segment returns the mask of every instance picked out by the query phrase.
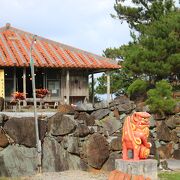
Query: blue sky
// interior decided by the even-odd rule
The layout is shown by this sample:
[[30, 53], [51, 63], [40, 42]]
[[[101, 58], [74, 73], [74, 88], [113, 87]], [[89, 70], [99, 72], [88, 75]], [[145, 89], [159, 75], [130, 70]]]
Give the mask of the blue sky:
[[112, 19], [109, 14], [113, 13], [116, 14], [113, 8], [114, 0], [0, 0], [0, 27], [4, 26], [8, 21], [12, 26], [38, 35], [63, 43], [97, 54], [102, 55], [103, 50], [104, 50], [108, 47], [117, 47], [123, 44], [127, 44], [130, 39], [128, 27], [126, 23], [121, 24], [119, 20]]

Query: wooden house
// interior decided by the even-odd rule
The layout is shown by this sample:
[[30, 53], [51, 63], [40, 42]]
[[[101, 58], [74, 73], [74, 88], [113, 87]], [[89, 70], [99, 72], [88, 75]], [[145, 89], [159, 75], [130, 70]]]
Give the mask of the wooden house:
[[[45, 88], [49, 90], [51, 94], [45, 99], [48, 101], [65, 103], [75, 103], [79, 101], [82, 101], [89, 96], [88, 79], [89, 76], [99, 72], [104, 72], [120, 68], [120, 66], [113, 60], [90, 53], [79, 49], [41, 37], [18, 29], [13, 27], [9, 23], [0, 29], [0, 96], [4, 97], [7, 102], [11, 97], [12, 93], [17, 91], [22, 92], [26, 95], [27, 102], [32, 100], [32, 82], [30, 67], [30, 58], [34, 60], [35, 71], [36, 89]], [[107, 90], [110, 91], [110, 87], [108, 84]], [[110, 79], [108, 75], [108, 81]]]

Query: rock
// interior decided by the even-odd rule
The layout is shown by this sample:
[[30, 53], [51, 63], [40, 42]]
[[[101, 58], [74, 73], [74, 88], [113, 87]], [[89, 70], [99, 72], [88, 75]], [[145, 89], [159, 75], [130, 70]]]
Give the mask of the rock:
[[155, 126], [155, 121], [152, 115], [150, 118], [150, 128], [154, 128]]
[[76, 111], [93, 111], [94, 109], [92, 104], [90, 103], [81, 103], [77, 104], [77, 106], [75, 108]]
[[4, 114], [0, 114], [0, 126], [4, 126], [5, 121], [6, 121], [10, 118], [8, 116]]
[[174, 130], [172, 130], [171, 133], [171, 138], [170, 136], [171, 141], [175, 142], [173, 143], [178, 143], [179, 139], [177, 135], [177, 132]]
[[170, 141], [171, 139], [170, 140], [171, 134], [169, 129], [163, 120], [159, 126], [158, 125], [156, 130], [157, 134], [157, 138], [160, 140], [166, 141]]
[[173, 158], [180, 160], [180, 149], [176, 150], [175, 150], [173, 154]]
[[72, 116], [65, 115], [61, 113], [56, 113], [56, 114], [48, 119], [48, 133], [55, 136], [64, 135], [71, 133], [75, 130], [76, 126], [76, 124]]
[[58, 112], [66, 114], [74, 114], [75, 112], [74, 106], [73, 108], [71, 105], [64, 104], [60, 104], [57, 109], [58, 111]]
[[4, 98], [2, 97], [0, 97], [0, 111], [3, 111], [4, 107]]
[[[5, 123], [4, 128], [8, 135], [13, 139], [16, 144], [24, 145], [28, 147], [36, 147], [36, 140], [35, 125], [35, 121], [33, 117], [25, 117], [17, 118], [13, 117]], [[47, 125], [46, 121], [44, 121], [38, 120], [39, 130], [40, 138], [41, 142], [44, 139], [47, 127]]]
[[130, 99], [126, 96], [119, 96], [117, 97], [111, 102], [109, 104], [110, 107], [116, 106], [116, 105], [129, 103]]
[[145, 105], [146, 106], [145, 102], [137, 102], [136, 105], [136, 109], [134, 109], [138, 112], [143, 112], [144, 110]]
[[122, 104], [121, 107], [126, 110], [124, 111], [127, 113], [133, 112], [131, 111], [134, 110], [136, 106], [135, 105], [133, 101], [131, 101], [127, 104]]
[[174, 146], [174, 150], [178, 150], [179, 148], [179, 146], [180, 144], [175, 144]]
[[122, 127], [122, 123], [114, 117], [110, 116], [109, 116], [107, 117], [106, 117], [103, 119], [99, 121], [96, 121], [96, 124], [103, 127], [106, 131], [108, 131], [109, 136], [110, 135], [112, 134], [116, 131]]
[[160, 158], [164, 159], [168, 159], [172, 157], [173, 150], [174, 144], [175, 143], [168, 143], [168, 144], [161, 146], [157, 149], [159, 154]]
[[96, 111], [95, 111], [92, 113], [90, 114], [95, 117], [96, 120], [99, 120], [103, 118], [108, 115], [109, 115], [110, 111], [109, 109], [100, 109]]
[[123, 112], [129, 113], [134, 109], [135, 109], [136, 106], [133, 101], [130, 101], [129, 98], [128, 98], [125, 96], [120, 96], [116, 98], [116, 99], [111, 102], [109, 106], [112, 107], [117, 107], [120, 113], [125, 113]]
[[60, 143], [64, 140], [63, 136], [58, 136], [54, 137], [57, 142]]
[[161, 146], [162, 145], [166, 145], [167, 143], [163, 141], [160, 141]]
[[156, 129], [154, 128], [152, 129], [150, 129], [151, 134], [152, 132], [152, 137], [155, 138], [157, 138]]
[[115, 159], [120, 159], [121, 158], [121, 154], [118, 152], [112, 152], [109, 157], [108, 159], [104, 164], [102, 168], [102, 170], [107, 171], [111, 171], [115, 170]]
[[114, 151], [121, 151], [122, 149], [122, 137], [120, 137], [112, 139], [111, 143], [110, 144], [111, 150]]
[[114, 118], [115, 116], [118, 121], [120, 117], [120, 115], [118, 109], [116, 109], [118, 108], [114, 109], [113, 114], [114, 112]]
[[180, 113], [180, 102], [177, 102], [173, 111], [175, 114]]
[[69, 153], [79, 155], [80, 154], [79, 149], [79, 138], [70, 136], [66, 136], [68, 137], [64, 137], [63, 140], [62, 145], [63, 143], [65, 150], [66, 148]]
[[46, 137], [44, 141], [43, 148], [43, 171], [54, 172], [56, 172], [68, 170], [87, 170], [88, 167], [83, 160], [80, 159], [80, 157], [71, 154], [63, 148], [54, 138]]
[[165, 122], [168, 127], [172, 129], [174, 129], [178, 126], [180, 126], [180, 116], [177, 114], [173, 116], [170, 116], [170, 118], [168, 118]]
[[123, 121], [125, 120], [123, 119], [125, 119], [127, 115], [124, 113], [120, 115], [120, 120]]
[[13, 177], [18, 176], [25, 176], [32, 175], [36, 173], [37, 163], [37, 152], [35, 148], [27, 148], [23, 146], [14, 145], [10, 145], [2, 151], [0, 151], [0, 176], [9, 176]]
[[180, 126], [177, 127], [173, 130], [177, 133], [177, 135], [180, 139]]
[[84, 120], [82, 121], [86, 124], [85, 125], [89, 126], [93, 126], [95, 122], [95, 117], [88, 114], [89, 113], [83, 112], [79, 112], [81, 113], [76, 112], [76, 117], [75, 115], [76, 120], [79, 120], [77, 121], [82, 120]]
[[163, 115], [156, 113], [157, 114], [152, 114], [153, 118], [156, 120], [164, 120], [166, 118], [165, 115]]
[[102, 101], [98, 103], [93, 104], [95, 105], [94, 106], [95, 110], [108, 108], [109, 104], [107, 101]]
[[[153, 155], [157, 154], [156, 153], [156, 147], [155, 140], [154, 140], [152, 131], [150, 131], [148, 139], [148, 142], [150, 142], [152, 146], [151, 146], [150, 150], [150, 154]], [[159, 144], [159, 141], [158, 142]]]
[[7, 145], [8, 147], [9, 142], [6, 136], [4, 131], [0, 128], [0, 147], [5, 148]]
[[79, 125], [77, 126], [75, 131], [73, 135], [77, 137], [83, 137], [87, 136], [90, 132], [89, 128], [85, 125], [81, 124], [77, 124]]
[[127, 111], [121, 106], [123, 105], [120, 105], [116, 106], [116, 107], [120, 113], [125, 113]]
[[99, 169], [101, 169], [102, 166], [107, 159], [108, 159], [109, 155], [109, 146], [107, 141], [106, 138], [101, 135], [97, 133], [92, 135], [91, 135], [89, 139], [85, 142], [84, 147], [84, 152], [85, 156], [87, 159], [88, 164], [92, 167]]
[[95, 132], [95, 131], [93, 127], [91, 127], [89, 128], [90, 134], [96, 133]]

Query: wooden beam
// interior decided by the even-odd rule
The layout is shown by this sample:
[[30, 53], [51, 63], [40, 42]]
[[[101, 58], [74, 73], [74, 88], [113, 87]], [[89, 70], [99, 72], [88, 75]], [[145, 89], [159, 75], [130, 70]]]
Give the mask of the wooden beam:
[[69, 82], [69, 78], [70, 80], [69, 74], [69, 70], [67, 70], [66, 73], [66, 103], [69, 104], [69, 99], [70, 91], [69, 87], [70, 89]]
[[111, 98], [110, 93], [110, 75], [109, 71], [106, 72], [107, 76], [107, 102], [110, 102]]
[[[26, 67], [24, 67], [23, 70], [23, 92], [26, 100]], [[23, 106], [26, 106], [27, 104], [25, 99], [23, 102]]]

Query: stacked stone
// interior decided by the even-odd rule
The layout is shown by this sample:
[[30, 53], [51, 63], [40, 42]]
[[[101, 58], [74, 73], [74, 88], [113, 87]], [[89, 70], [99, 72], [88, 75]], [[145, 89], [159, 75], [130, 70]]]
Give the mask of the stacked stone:
[[[77, 107], [73, 115], [71, 108], [69, 114], [66, 107], [66, 113], [59, 112], [49, 118], [39, 119], [40, 138], [42, 143], [43, 157], [42, 161], [43, 167], [43, 171], [61, 171], [75, 169], [88, 170], [93, 168], [111, 171], [115, 169], [115, 159], [121, 158], [121, 147], [122, 127], [125, 117], [140, 108], [136, 104], [125, 96], [121, 96], [109, 103], [104, 102], [98, 103], [93, 107], [89, 104], [85, 104]], [[34, 173], [37, 166], [36, 161], [37, 155], [35, 146], [36, 147], [34, 118], [20, 118], [12, 117], [10, 118], [4, 115], [0, 115], [0, 124], [1, 128], [0, 135], [0, 176], [16, 176], [32, 174]], [[178, 157], [179, 153], [179, 144], [180, 140], [179, 133], [179, 113], [168, 117], [166, 120], [159, 120], [151, 119], [151, 141], [153, 145], [151, 152], [153, 156], [156, 152], [156, 147], [161, 158]], [[141, 111], [147, 108], [143, 105]]]

